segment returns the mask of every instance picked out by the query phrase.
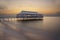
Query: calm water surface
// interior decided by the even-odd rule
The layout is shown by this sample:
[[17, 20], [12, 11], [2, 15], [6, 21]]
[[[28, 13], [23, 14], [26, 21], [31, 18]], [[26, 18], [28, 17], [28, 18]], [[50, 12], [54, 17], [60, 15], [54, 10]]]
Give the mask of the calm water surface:
[[3, 40], [60, 40], [60, 17], [44, 17], [43, 20], [31, 21], [14, 21], [16, 20], [12, 21], [13, 20], [9, 21], [4, 21], [0, 22], [0, 35], [1, 35], [0, 39]]

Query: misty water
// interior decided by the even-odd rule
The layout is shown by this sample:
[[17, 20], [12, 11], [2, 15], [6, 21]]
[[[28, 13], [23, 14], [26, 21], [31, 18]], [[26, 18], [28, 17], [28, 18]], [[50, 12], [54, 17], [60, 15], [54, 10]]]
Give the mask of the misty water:
[[29, 21], [18, 21], [14, 20], [12, 21], [13, 20], [8, 21], [4, 20], [6, 21], [2, 20], [0, 22], [0, 40], [60, 40], [60, 17], [44, 17], [43, 20], [35, 20], [31, 21], [33, 20]]

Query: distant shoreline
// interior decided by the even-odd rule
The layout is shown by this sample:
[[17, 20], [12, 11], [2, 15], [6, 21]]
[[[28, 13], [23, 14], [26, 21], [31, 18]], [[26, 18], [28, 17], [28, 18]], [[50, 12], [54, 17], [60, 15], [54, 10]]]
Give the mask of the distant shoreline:
[[60, 16], [43, 16], [46, 17], [60, 17]]

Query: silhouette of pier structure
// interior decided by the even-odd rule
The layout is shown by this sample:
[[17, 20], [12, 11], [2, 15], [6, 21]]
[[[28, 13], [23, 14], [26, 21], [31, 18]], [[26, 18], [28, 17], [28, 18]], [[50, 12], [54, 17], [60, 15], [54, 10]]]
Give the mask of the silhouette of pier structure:
[[43, 15], [37, 12], [27, 11], [22, 11], [18, 14], [13, 15], [15, 14], [1, 14], [0, 16], [0, 20], [9, 20], [7, 21], [12, 20], [30, 20], [34, 19], [34, 20], [38, 19], [42, 19], [43, 17]]
[[43, 17], [43, 15], [37, 12], [27, 11], [22, 11], [21, 13], [17, 14], [17, 17], [15, 17], [19, 19], [17, 20], [30, 20], [34, 19], [34, 20], [38, 19], [42, 19]]
[[0, 21], [4, 21], [15, 20], [16, 19], [16, 15], [14, 14], [0, 14]]

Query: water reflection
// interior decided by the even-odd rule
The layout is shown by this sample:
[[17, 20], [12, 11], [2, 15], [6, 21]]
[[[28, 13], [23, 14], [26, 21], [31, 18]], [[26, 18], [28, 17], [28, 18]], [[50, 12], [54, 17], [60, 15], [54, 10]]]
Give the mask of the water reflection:
[[[23, 34], [24, 35], [29, 39], [27, 40], [51, 40], [47, 37], [49, 37], [48, 34], [48, 32], [42, 30], [43, 22], [43, 20], [38, 20], [40, 21], [20, 21], [19, 24], [21, 25], [18, 26], [21, 26]], [[21, 23], [22, 24], [20, 24], [20, 23]]]
[[[2, 28], [0, 29], [1, 30], [1, 29], [4, 29], [4, 31], [2, 32], [2, 35], [3, 35], [3, 32], [5, 32], [5, 39], [4, 40], [59, 40], [60, 39], [60, 17], [44, 17], [44, 19], [43, 20], [35, 20], [35, 21], [15, 21], [15, 20], [13, 21], [11, 20], [11, 21], [3, 21], [0, 23], [0, 28]], [[3, 37], [0, 35], [2, 39], [1, 40], [4, 38], [4, 37]], [[1, 27], [2, 26], [2, 27]], [[0, 31], [1, 32], [1, 31]], [[1, 34], [1, 33], [0, 34]]]
[[43, 21], [42, 20], [40, 21], [22, 21], [18, 23], [22, 23], [21, 24], [20, 26], [29, 28], [40, 29], [38, 28], [43, 26], [42, 25]]

